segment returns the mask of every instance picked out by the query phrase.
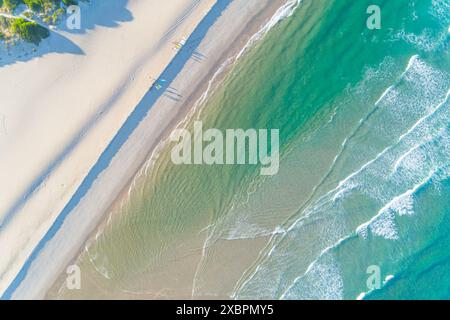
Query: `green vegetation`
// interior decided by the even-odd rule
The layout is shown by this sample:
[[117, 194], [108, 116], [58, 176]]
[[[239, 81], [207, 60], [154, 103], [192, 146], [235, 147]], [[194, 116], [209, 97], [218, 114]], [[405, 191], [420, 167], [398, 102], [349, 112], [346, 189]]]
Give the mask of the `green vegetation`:
[[0, 7], [2, 11], [11, 12], [16, 9], [19, 5], [23, 4], [27, 6], [30, 10], [36, 13], [44, 12], [45, 13], [49, 13], [63, 6], [67, 6], [79, 4], [77, 0], [0, 0]]
[[35, 22], [26, 20], [21, 18], [14, 20], [11, 26], [11, 30], [13, 34], [17, 34], [21, 38], [26, 41], [36, 44], [39, 44], [41, 40], [47, 38], [49, 35], [49, 31]]
[[0, 0], [1, 1], [1, 5], [2, 9], [4, 9], [9, 12], [13, 11], [17, 6], [23, 3], [23, 1], [21, 0]]
[[[21, 39], [25, 41], [37, 44], [43, 39], [49, 36], [49, 30], [42, 25], [55, 25], [59, 23], [64, 15], [68, 6], [78, 4], [78, 0], [0, 0], [0, 12], [17, 15], [21, 15], [22, 17], [15, 18], [0, 16], [0, 41], [11, 41], [15, 39]], [[35, 22], [40, 20], [41, 23]]]
[[78, 1], [76, 0], [62, 0], [63, 4], [67, 6], [73, 5], [77, 5], [78, 3]]

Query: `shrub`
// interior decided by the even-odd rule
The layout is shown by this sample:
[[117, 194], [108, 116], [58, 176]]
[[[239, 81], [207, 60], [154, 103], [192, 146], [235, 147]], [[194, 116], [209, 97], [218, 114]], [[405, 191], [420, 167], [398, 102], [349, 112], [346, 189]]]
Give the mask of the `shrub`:
[[35, 12], [39, 12], [42, 8], [44, 3], [43, 4], [43, 0], [23, 0], [23, 1], [27, 6], [29, 8], [33, 11]]
[[59, 18], [65, 14], [65, 10], [62, 8], [60, 8], [56, 10], [53, 14], [51, 18], [52, 25], [53, 24], [57, 24], [59, 19]]
[[2, 7], [8, 11], [13, 11], [18, 5], [23, 3], [23, 1], [21, 0], [3, 0], [2, 3]]
[[68, 6], [73, 5], [77, 5], [78, 3], [78, 1], [74, 0], [63, 0], [61, 1], [65, 4], [64, 5]]
[[11, 31], [19, 36], [26, 41], [36, 44], [39, 44], [41, 40], [49, 36], [49, 31], [35, 22], [29, 21], [21, 18], [19, 19], [15, 19], [11, 26]]

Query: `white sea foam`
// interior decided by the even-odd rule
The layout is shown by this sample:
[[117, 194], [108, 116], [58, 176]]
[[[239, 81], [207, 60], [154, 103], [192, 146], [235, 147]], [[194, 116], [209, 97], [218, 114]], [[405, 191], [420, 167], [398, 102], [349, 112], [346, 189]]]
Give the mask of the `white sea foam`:
[[[99, 259], [98, 255], [96, 253], [93, 257], [90, 253], [90, 251], [88, 251], [88, 257], [91, 264], [98, 273], [105, 278], [109, 280], [111, 279], [111, 276], [108, 270], [104, 264], [103, 265], [99, 265], [98, 261]], [[106, 259], [106, 257], [103, 258]]]
[[349, 183], [346, 185], [337, 192], [336, 193], [333, 197], [333, 202], [335, 202], [343, 198], [347, 195], [351, 193], [354, 189], [358, 187], [358, 184], [356, 183]]
[[399, 235], [397, 229], [395, 221], [395, 216], [394, 212], [390, 211], [384, 211], [371, 223], [370, 228], [373, 234], [384, 238], [388, 240], [395, 240], [399, 239]]
[[367, 293], [365, 292], [361, 292], [356, 299], [357, 300], [362, 300], [366, 297]]
[[[434, 16], [445, 26], [447, 26], [450, 22], [450, 1], [448, 0], [432, 0], [432, 4], [431, 8], [430, 13]], [[450, 31], [450, 26], [449, 29]]]
[[402, 74], [401, 77], [403, 78], [405, 75], [413, 66], [419, 58], [419, 55], [413, 55], [410, 59], [406, 68]]
[[396, 277], [393, 275], [389, 275], [387, 276], [386, 276], [384, 281], [383, 282], [384, 286], [385, 285], [394, 279]]
[[[409, 163], [410, 161], [410, 159], [414, 157], [411, 156], [422, 144], [411, 147], [406, 153], [405, 153], [399, 157], [395, 163], [393, 168], [393, 172], [396, 172], [399, 168], [401, 166], [406, 162], [405, 160], [406, 158]], [[412, 166], [415, 168], [417, 167], [417, 163], [421, 161], [414, 161], [412, 162], [416, 164]]]
[[235, 60], [236, 61], [241, 58], [248, 49], [252, 47], [259, 41], [276, 25], [281, 21], [291, 16], [295, 11], [302, 1], [303, 0], [288, 0], [283, 6], [279, 8], [269, 21], [255, 34], [251, 37], [243, 48], [236, 57]]
[[310, 267], [307, 272], [300, 277], [296, 278], [289, 288], [280, 296], [280, 299], [308, 299], [331, 300], [339, 300], [343, 299], [344, 289], [344, 284], [340, 268], [334, 257], [331, 255], [327, 255]]
[[[436, 107], [432, 107], [430, 112], [423, 116], [398, 138], [396, 143], [386, 148], [380, 152], [371, 160], [366, 163], [359, 169], [348, 176], [340, 182], [336, 188], [330, 191], [330, 193], [335, 192], [339, 192], [343, 189], [347, 188], [353, 184], [352, 180], [361, 173], [381, 158], [387, 154], [387, 152], [391, 150], [398, 145], [419, 128], [422, 124], [436, 113], [448, 100], [450, 94], [449, 90], [446, 95], [444, 100], [439, 103]], [[414, 73], [419, 75], [430, 74], [429, 68], [424, 66], [419, 60], [418, 57], [414, 59], [410, 59], [411, 64], [416, 63], [414, 64], [419, 66], [413, 69], [412, 65], [407, 67], [408, 71], [414, 69]], [[394, 168], [397, 168], [407, 155], [402, 158], [395, 163]]]
[[[362, 292], [357, 296], [356, 300], [364, 300], [366, 296], [370, 293], [374, 291], [375, 290], [370, 290], [366, 292]], [[393, 280], [396, 277], [393, 275], [390, 275], [386, 276], [384, 281], [383, 282], [382, 287], [386, 286], [389, 282]]]
[[431, 117], [437, 111], [443, 106], [444, 106], [446, 102], [447, 102], [450, 95], [450, 89], [449, 89], [443, 101], [439, 103], [436, 107], [432, 107], [430, 112], [422, 117], [406, 132], [400, 136], [398, 140], [400, 141], [402, 140], [408, 135], [412, 132], [418, 127], [425, 121]]
[[[334, 194], [333, 199], [336, 200], [345, 193], [344, 189], [352, 188], [354, 184], [358, 183], [355, 179], [361, 174], [386, 155], [391, 150], [395, 147], [416, 128], [410, 128], [406, 133], [401, 135], [397, 142], [392, 145], [387, 147], [380, 152], [371, 160], [366, 163], [356, 171], [352, 173], [338, 183], [337, 187], [331, 190], [317, 200], [314, 206], [304, 211], [308, 212], [298, 220], [294, 222], [288, 230], [289, 231], [295, 227], [296, 223], [309, 217], [312, 212], [317, 211], [317, 204], [323, 203], [323, 201], [328, 201], [329, 197]], [[433, 79], [436, 75], [436, 71], [421, 61], [419, 57], [416, 55], [410, 58], [407, 66], [402, 74], [402, 79], [409, 81], [424, 80], [431, 83], [437, 82]], [[378, 106], [383, 100], [383, 103], [393, 103], [398, 94], [394, 84], [386, 89], [376, 103]], [[343, 145], [343, 149], [333, 161], [332, 168], [337, 163], [338, 159], [342, 154], [349, 141], [368, 118], [366, 116], [360, 123], [357, 129], [352, 133], [350, 137], [344, 140]], [[338, 195], [336, 198], [336, 192]]]
[[[403, 194], [394, 198], [378, 212], [379, 213], [368, 222], [357, 228], [357, 232], [366, 238], [369, 230], [374, 234], [389, 239], [398, 239], [399, 235], [396, 227], [395, 220], [396, 215], [412, 215], [414, 203], [413, 195], [420, 187], [429, 181], [435, 172], [433, 172], [421, 182]], [[371, 168], [379, 160], [389, 159], [394, 152], [394, 148], [418, 131], [419, 125], [430, 117], [424, 116], [418, 123], [414, 125], [398, 138], [398, 142], [376, 155], [374, 159], [368, 162], [355, 172], [339, 183], [338, 187], [325, 195], [326, 198], [334, 193], [333, 200], [339, 199], [348, 190], [354, 189], [355, 184], [362, 182], [357, 178], [366, 169]], [[411, 58], [405, 71], [401, 77], [408, 77], [408, 80], [416, 80], [417, 75], [425, 75], [433, 78], [434, 73], [416, 57]], [[312, 212], [320, 211], [323, 203], [323, 198], [319, 198], [314, 205], [306, 211]], [[340, 244], [343, 240], [341, 239], [333, 246], [327, 248], [320, 254], [319, 259], [326, 253]], [[432, 108], [430, 115], [437, 111], [445, 102], [448, 98], [448, 93], [445, 100], [439, 104], [436, 108]], [[378, 104], [384, 99], [393, 88], [393, 87], [385, 91], [377, 103]], [[412, 151], [404, 156], [402, 160], [411, 161], [411, 155], [416, 154]], [[307, 272], [310, 272], [317, 261], [317, 259], [309, 265]], [[289, 231], [293, 230], [299, 221], [305, 218], [304, 216], [293, 224]], [[377, 169], [372, 172], [369, 171], [366, 173], [375, 174], [380, 171]], [[344, 144], [348, 143], [347, 139]], [[385, 192], [381, 190], [378, 192]]]
[[424, 29], [420, 35], [416, 34], [407, 32], [404, 30], [397, 32], [394, 36], [392, 40], [402, 40], [412, 45], [418, 49], [426, 52], [430, 52], [434, 51], [441, 46], [444, 39], [442, 36], [440, 38], [436, 39], [433, 35], [430, 29]]
[[[435, 167], [430, 174], [412, 188], [399, 196], [393, 198], [367, 223], [357, 228], [358, 233], [367, 235], [369, 230], [375, 235], [383, 237], [387, 239], [398, 239], [399, 235], [395, 223], [395, 219], [396, 215], [402, 216], [407, 215], [412, 215], [414, 212], [414, 194], [422, 186], [429, 182], [436, 173], [441, 171]], [[397, 152], [393, 146], [384, 150], [371, 161], [362, 167], [360, 171], [354, 174], [351, 178], [347, 178], [345, 183], [340, 184], [341, 189], [336, 189], [332, 192], [327, 193], [326, 198], [332, 196], [334, 200], [341, 197], [345, 192], [346, 188], [353, 188], [353, 183], [361, 183], [363, 177], [358, 175], [366, 169], [372, 168], [366, 172], [371, 175], [382, 174], [381, 170], [374, 168], [380, 165], [386, 166], [386, 160], [391, 158]], [[308, 267], [306, 273], [310, 273], [313, 269], [315, 264], [322, 257], [345, 240], [348, 236], [338, 241], [335, 245], [328, 247], [321, 252], [318, 258], [311, 263]], [[315, 212], [319, 212], [324, 209], [323, 205], [327, 199], [321, 197], [315, 204], [306, 209], [307, 217]], [[403, 142], [415, 132], [419, 129], [418, 125], [412, 130], [408, 130], [408, 135], [403, 135], [399, 139], [398, 143]], [[293, 231], [294, 227], [298, 227], [300, 221], [305, 220], [304, 216], [295, 222], [289, 229], [288, 232]], [[408, 156], [404, 157], [404, 161], [409, 161], [410, 158], [416, 155], [416, 152], [410, 152]], [[370, 166], [380, 159], [384, 160], [375, 166]], [[275, 253], [275, 245], [270, 250], [271, 255]], [[286, 292], [282, 295], [287, 298], [289, 296]], [[434, 165], [440, 166], [440, 162], [435, 162]], [[382, 188], [376, 193], [385, 192]], [[403, 182], [413, 181], [408, 178]], [[246, 279], [247, 284], [251, 279]], [[254, 274], [259, 273], [256, 270]], [[364, 180], [369, 177], [365, 176]], [[438, 144], [442, 145], [442, 141]]]
[[384, 98], [385, 99], [389, 94], [395, 94], [394, 90], [396, 86], [392, 85], [386, 89], [375, 103], [375, 106], [378, 106]]
[[414, 194], [432, 179], [433, 175], [437, 173], [437, 169], [436, 171], [432, 171], [420, 182], [416, 184], [413, 188], [408, 190], [402, 194], [395, 197], [382, 208], [378, 212], [374, 217], [367, 222], [357, 227], [356, 232], [364, 238], [366, 238], [369, 230], [375, 235], [382, 237], [389, 240], [395, 240], [399, 238], [398, 232], [396, 228], [395, 219], [396, 214], [401, 216], [414, 214]]

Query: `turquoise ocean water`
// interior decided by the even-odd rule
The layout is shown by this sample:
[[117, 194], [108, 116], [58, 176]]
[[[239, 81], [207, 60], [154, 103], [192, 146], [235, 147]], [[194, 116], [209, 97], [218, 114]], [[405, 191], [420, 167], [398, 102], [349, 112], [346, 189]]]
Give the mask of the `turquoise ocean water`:
[[[163, 149], [156, 160], [142, 172], [126, 200], [112, 213], [111, 218], [82, 256], [84, 270], [97, 270], [94, 283], [104, 291], [144, 294], [162, 292], [169, 297], [186, 292], [195, 297], [302, 299], [415, 299], [450, 298], [450, 50], [450, 0], [303, 0], [291, 15], [276, 25], [233, 66], [219, 86], [192, 118], [203, 120], [205, 128], [280, 128], [281, 157], [279, 174], [269, 177], [261, 177], [257, 166], [175, 166], [170, 160], [170, 145]], [[381, 30], [369, 30], [366, 25], [368, 7], [374, 3], [381, 8]], [[368, 287], [369, 269], [374, 266], [380, 273], [380, 287]]]

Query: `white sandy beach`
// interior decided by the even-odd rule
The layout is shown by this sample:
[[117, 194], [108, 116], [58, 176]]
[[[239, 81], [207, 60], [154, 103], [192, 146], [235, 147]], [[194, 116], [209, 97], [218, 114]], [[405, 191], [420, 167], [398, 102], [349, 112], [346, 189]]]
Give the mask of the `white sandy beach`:
[[[61, 31], [42, 42], [34, 59], [0, 67], [0, 179], [0, 292], [0, 296], [4, 293], [36, 246], [48, 230], [126, 119], [139, 102], [153, 82], [167, 66], [177, 52], [172, 42], [187, 38], [215, 2], [214, 0], [182, 0], [161, 2], [156, 0], [132, 0], [128, 1], [95, 1], [89, 6], [82, 5], [82, 24], [88, 25], [88, 29], [78, 34]], [[39, 55], [43, 51], [49, 51], [43, 55]]]

